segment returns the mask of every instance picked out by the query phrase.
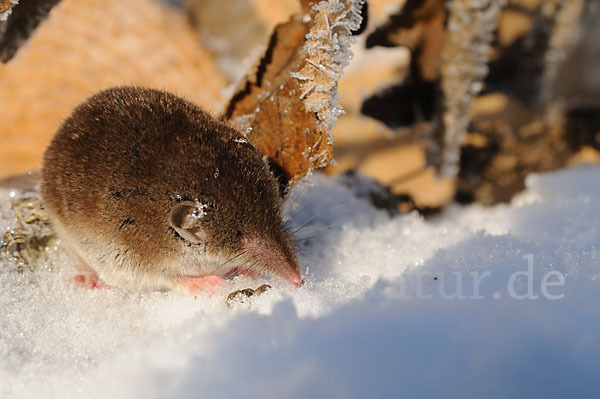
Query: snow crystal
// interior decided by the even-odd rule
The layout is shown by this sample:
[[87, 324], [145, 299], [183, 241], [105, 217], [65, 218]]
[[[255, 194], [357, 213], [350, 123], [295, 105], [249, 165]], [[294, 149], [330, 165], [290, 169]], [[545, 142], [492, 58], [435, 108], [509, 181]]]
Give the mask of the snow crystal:
[[[416, 213], [391, 218], [354, 195], [342, 184], [317, 174], [296, 185], [286, 205], [287, 224], [297, 238], [301, 267], [307, 283], [299, 289], [275, 278], [267, 279], [272, 289], [237, 306], [227, 307], [224, 298], [229, 292], [266, 283], [243, 276], [228, 281], [224, 294], [192, 298], [170, 293], [126, 293], [115, 289], [86, 291], [67, 284], [72, 269], [15, 273], [11, 267], [0, 267], [0, 397], [164, 398], [227, 397], [371, 397], [375, 391], [377, 397], [599, 397], [597, 371], [600, 367], [600, 239], [600, 166], [591, 166], [527, 178], [527, 191], [511, 204], [491, 208], [454, 206], [436, 219], [426, 221]], [[9, 209], [1, 206], [0, 228], [6, 229]], [[0, 191], [0, 206], [10, 201], [8, 190]]]
[[[200, 203], [197, 199], [193, 202], [195, 202], [195, 209], [191, 216], [192, 216], [193, 219], [200, 219], [204, 217], [207, 213], [205, 210], [208, 206], [207, 204]], [[217, 178], [219, 174], [218, 168], [214, 175], [215, 178]]]
[[306, 76], [298, 72], [291, 72], [290, 75], [295, 78], [301, 80], [312, 80], [315, 78], [308, 76]]

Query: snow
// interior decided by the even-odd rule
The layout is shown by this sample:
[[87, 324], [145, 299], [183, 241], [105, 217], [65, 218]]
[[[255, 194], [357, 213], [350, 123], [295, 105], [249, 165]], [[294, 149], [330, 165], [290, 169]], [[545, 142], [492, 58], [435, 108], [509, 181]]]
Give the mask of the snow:
[[[308, 283], [298, 289], [274, 278], [264, 281], [241, 277], [229, 282], [222, 295], [192, 298], [170, 293], [127, 293], [112, 289], [87, 291], [68, 284], [71, 261], [65, 252], [53, 257], [53, 268], [40, 267], [34, 272], [17, 273], [6, 258], [0, 270], [0, 398], [61, 397], [161, 398], [230, 397], [488, 397], [599, 397], [600, 342], [600, 230], [597, 220], [600, 210], [600, 166], [587, 166], [528, 178], [526, 191], [510, 204], [493, 207], [452, 207], [439, 217], [426, 221], [415, 213], [392, 218], [353, 195], [342, 183], [315, 174], [296, 187], [286, 209], [292, 229], [298, 228], [301, 264]], [[235, 289], [259, 286], [267, 281], [273, 289], [228, 307], [224, 298]], [[9, 190], [0, 191], [1, 232], [13, 223], [8, 211]]]
[[[195, 209], [193, 213], [191, 215], [192, 218], [198, 220], [204, 217], [207, 213], [205, 209], [208, 207], [208, 204], [204, 204], [200, 202], [196, 199], [195, 201], [194, 199], [195, 205]], [[218, 167], [213, 175], [215, 179], [219, 176], [219, 172]]]

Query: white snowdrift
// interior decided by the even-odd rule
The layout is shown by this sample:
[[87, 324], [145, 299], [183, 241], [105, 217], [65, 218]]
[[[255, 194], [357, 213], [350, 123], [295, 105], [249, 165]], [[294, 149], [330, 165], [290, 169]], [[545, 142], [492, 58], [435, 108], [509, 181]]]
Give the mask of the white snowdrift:
[[[527, 191], [508, 206], [452, 208], [439, 218], [427, 222], [414, 213], [392, 219], [352, 196], [341, 184], [314, 175], [305, 186], [297, 187], [289, 208], [296, 226], [314, 217], [296, 236], [316, 236], [301, 242], [303, 271], [307, 274], [307, 284], [299, 290], [271, 278], [273, 290], [228, 309], [224, 300], [227, 292], [264, 283], [244, 277], [232, 281], [222, 295], [195, 299], [171, 294], [128, 294], [113, 290], [84, 291], [65, 283], [70, 271], [17, 274], [7, 265], [0, 266], [0, 397], [173, 398], [220, 397], [471, 397], [475, 398], [540, 397], [600, 397], [600, 227], [600, 168], [595, 166], [529, 178]], [[8, 202], [8, 192], [0, 192], [0, 204]], [[481, 280], [477, 291], [474, 286], [475, 278]]]

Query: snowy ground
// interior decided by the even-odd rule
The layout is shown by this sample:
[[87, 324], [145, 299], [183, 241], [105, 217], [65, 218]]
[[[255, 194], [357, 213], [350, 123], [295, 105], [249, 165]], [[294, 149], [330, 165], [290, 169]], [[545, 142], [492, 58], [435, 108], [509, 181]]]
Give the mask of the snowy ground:
[[[65, 283], [69, 271], [15, 273], [10, 263], [0, 266], [0, 397], [86, 397], [135, 398], [258, 397], [277, 398], [338, 397], [477, 398], [600, 397], [600, 167], [594, 166], [528, 178], [528, 189], [509, 206], [452, 208], [435, 220], [425, 221], [415, 213], [391, 219], [350, 195], [343, 186], [315, 175], [308, 184], [297, 189], [292, 199], [294, 224], [314, 218], [297, 236], [316, 236], [302, 242], [302, 266], [308, 282], [300, 290], [271, 279], [272, 291], [227, 308], [224, 298], [229, 291], [262, 284], [246, 277], [233, 280], [222, 295], [195, 299], [171, 294], [128, 294], [113, 290], [84, 291]], [[0, 204], [8, 202], [8, 192], [1, 191]], [[5, 206], [2, 231], [7, 227]]]

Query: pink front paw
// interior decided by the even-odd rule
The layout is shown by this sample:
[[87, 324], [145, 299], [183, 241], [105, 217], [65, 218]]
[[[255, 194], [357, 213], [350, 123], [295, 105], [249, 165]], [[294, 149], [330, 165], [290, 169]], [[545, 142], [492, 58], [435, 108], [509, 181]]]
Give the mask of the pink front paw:
[[223, 279], [217, 276], [213, 275], [202, 277], [185, 277], [181, 279], [178, 285], [181, 290], [192, 295], [196, 295], [200, 294], [204, 292], [208, 292], [214, 294], [218, 293], [219, 289], [225, 285], [225, 283]]
[[80, 286], [89, 290], [96, 289], [107, 289], [111, 287], [101, 281], [95, 271], [80, 257], [78, 257], [78, 262], [79, 268], [81, 273], [72, 278], [70, 282], [76, 285]]
[[95, 273], [87, 273], [83, 274], [78, 274], [69, 281], [74, 284], [90, 290], [95, 289], [109, 289], [110, 287], [101, 281]]

